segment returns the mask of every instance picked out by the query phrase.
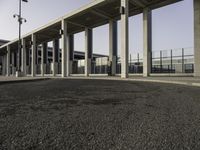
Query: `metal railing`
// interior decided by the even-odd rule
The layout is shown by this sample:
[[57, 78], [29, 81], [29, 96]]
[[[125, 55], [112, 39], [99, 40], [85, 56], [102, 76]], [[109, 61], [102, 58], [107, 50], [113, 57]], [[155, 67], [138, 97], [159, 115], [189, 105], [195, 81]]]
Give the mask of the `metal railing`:
[[[155, 51], [151, 52], [151, 73], [155, 74], [166, 73], [173, 73], [171, 74], [180, 73], [186, 74], [189, 73], [194, 73], [194, 52], [193, 48], [184, 48], [180, 49], [175, 49], [169, 50]], [[94, 74], [109, 74], [110, 70], [111, 70], [110, 65], [109, 58], [107, 57], [100, 57], [92, 61], [91, 69], [91, 73]], [[130, 54], [129, 57], [129, 73], [132, 74], [142, 74], [143, 72], [143, 54], [141, 53], [137, 53], [135, 54]], [[81, 60], [77, 60], [73, 61], [72, 74], [84, 74], [85, 70], [85, 60], [83, 59]], [[116, 72], [117, 74], [121, 74], [121, 61], [119, 56], [117, 60]], [[46, 73], [44, 74], [51, 74], [53, 73], [52, 68], [52, 64], [47, 62], [46, 67]], [[40, 65], [36, 65], [36, 72], [37, 74], [41, 74], [41, 65], [39, 64]], [[61, 74], [62, 70], [62, 65], [60, 61], [58, 64], [58, 73], [56, 74]], [[11, 74], [15, 74], [15, 67], [11, 64], [10, 68], [10, 72]], [[28, 66], [27, 67], [27, 74], [31, 74], [31, 65], [30, 65]]]
[[184, 48], [182, 49], [166, 50], [162, 51], [158, 51], [152, 52], [152, 65], [151, 72], [154, 73], [193, 73], [194, 71], [194, 58], [193, 49], [191, 48]]

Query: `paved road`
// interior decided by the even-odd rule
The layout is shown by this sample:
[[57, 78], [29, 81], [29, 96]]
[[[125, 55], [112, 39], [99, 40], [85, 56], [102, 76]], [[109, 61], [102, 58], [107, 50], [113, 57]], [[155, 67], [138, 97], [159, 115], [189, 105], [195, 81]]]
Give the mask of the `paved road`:
[[64, 149], [89, 150], [98, 149], [115, 150], [120, 149], [124, 150], [128, 149], [139, 150], [200, 150], [200, 88], [177, 85], [172, 85], [156, 83], [135, 82], [121, 81], [90, 80], [56, 79], [53, 80], [49, 80], [33, 82], [4, 84], [0, 85], [0, 150], [3, 149], [57, 149], [59, 150]]

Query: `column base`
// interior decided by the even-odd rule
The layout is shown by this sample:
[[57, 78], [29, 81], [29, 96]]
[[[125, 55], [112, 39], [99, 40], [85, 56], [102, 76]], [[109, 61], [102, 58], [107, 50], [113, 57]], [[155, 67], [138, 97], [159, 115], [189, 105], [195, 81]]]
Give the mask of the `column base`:
[[124, 79], [125, 79], [129, 77], [128, 74], [121, 74], [121, 78]]
[[54, 67], [53, 75], [56, 76], [58, 73], [58, 64], [59, 63], [55, 62]]
[[43, 77], [45, 73], [46, 75], [46, 64], [42, 64], [44, 65], [41, 65], [41, 74]]
[[149, 74], [143, 74], [143, 77], [149, 77], [151, 75]]
[[117, 57], [115, 56], [113, 56], [112, 63], [111, 62], [112, 67], [111, 65], [112, 69], [111, 67], [112, 71], [111, 69], [111, 75], [114, 76], [116, 75], [117, 61]]
[[91, 75], [91, 67], [92, 63], [91, 65], [92, 61], [93, 60], [89, 59], [85, 62], [87, 65], [85, 65], [85, 76], [88, 77], [89, 75], [90, 73]]
[[16, 71], [16, 77], [23, 77], [24, 76], [23, 72], [20, 71]]
[[194, 75], [194, 77], [200, 77], [200, 72], [195, 72]]

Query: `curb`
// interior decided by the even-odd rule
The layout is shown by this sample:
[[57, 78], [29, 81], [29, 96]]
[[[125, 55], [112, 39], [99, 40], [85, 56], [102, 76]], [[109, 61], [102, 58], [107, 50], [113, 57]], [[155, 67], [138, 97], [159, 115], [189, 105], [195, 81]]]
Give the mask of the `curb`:
[[168, 84], [182, 85], [196, 87], [200, 87], [200, 83], [191, 82], [181, 81], [171, 81], [163, 80], [143, 79], [132, 79], [128, 78], [130, 79], [113, 78], [106, 78], [90, 77], [70, 77], [66, 78], [61, 78], [64, 79], [78, 79], [93, 80], [105, 80], [120, 81], [128, 81], [143, 82], [159, 83]]
[[20, 80], [12, 80], [4, 81], [0, 81], [0, 85], [9, 84], [18, 83], [22, 83], [31, 82], [38, 81], [49, 80], [52, 78], [42, 78], [38, 79], [26, 79], [22, 80], [24, 79]]
[[18, 83], [22, 83], [38, 81], [48, 80], [55, 79], [74, 79], [91, 80], [104, 80], [121, 81], [130, 81], [141, 82], [145, 82], [158, 83], [169, 84], [182, 85], [196, 87], [200, 87], [200, 83], [193, 82], [179, 81], [170, 81], [164, 80], [148, 79], [135, 79], [127, 78], [129, 79], [115, 78], [108, 78], [92, 77], [71, 77], [73, 76], [69, 77], [63, 78], [50, 77], [34, 79], [28, 79], [16, 80], [0, 81], [0, 85], [7, 84]]

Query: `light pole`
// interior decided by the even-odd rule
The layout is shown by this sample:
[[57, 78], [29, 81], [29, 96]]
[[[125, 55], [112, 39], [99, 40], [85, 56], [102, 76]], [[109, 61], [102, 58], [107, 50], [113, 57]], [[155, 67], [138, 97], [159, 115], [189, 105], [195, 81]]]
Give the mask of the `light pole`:
[[21, 47], [22, 49], [21, 42], [21, 26], [24, 20], [25, 23], [26, 21], [26, 19], [24, 18], [22, 18], [21, 13], [21, 2], [23, 1], [24, 2], [28, 2], [28, 0], [19, 0], [19, 14], [14, 14], [13, 17], [16, 18], [17, 17], [19, 25], [19, 34], [18, 45], [17, 60], [17, 66], [16, 70], [17, 70], [19, 76], [20, 71], [21, 73], [20, 65], [20, 61]]

